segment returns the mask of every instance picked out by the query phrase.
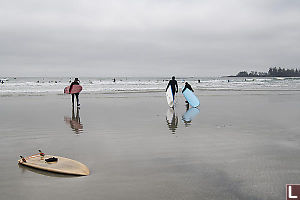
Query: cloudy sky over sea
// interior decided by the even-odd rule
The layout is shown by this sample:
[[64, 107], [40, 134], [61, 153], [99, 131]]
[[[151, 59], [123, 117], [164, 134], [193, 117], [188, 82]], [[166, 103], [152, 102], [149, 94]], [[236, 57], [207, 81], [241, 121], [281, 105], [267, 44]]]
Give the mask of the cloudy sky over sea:
[[152, 0], [50, 0], [18, 0], [14, 1], [0, 0], [0, 76], [158, 76], [214, 76], [235, 74], [242, 70], [248, 70], [267, 71], [268, 67], [278, 66], [292, 68], [299, 67], [300, 37], [300, 1], [296, 0]]

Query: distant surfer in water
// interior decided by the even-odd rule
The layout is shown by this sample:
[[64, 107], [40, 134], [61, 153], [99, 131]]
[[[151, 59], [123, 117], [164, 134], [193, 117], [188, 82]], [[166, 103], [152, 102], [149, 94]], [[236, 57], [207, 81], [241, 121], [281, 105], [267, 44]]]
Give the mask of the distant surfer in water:
[[[74, 98], [76, 95], [77, 104], [78, 108], [80, 106], [79, 101], [79, 93], [74, 93], [76, 94], [72, 94], [72, 105], [74, 108]], [[69, 92], [71, 92], [73, 85], [79, 85], [79, 79], [78, 78], [74, 78], [76, 79], [71, 83], [70, 87]]]
[[172, 80], [170, 80], [167, 86], [166, 90], [167, 92], [168, 87], [171, 86], [173, 97], [175, 101], [175, 92], [178, 93], [178, 85], [176, 80], [175, 79], [175, 75], [174, 77], [173, 75]]

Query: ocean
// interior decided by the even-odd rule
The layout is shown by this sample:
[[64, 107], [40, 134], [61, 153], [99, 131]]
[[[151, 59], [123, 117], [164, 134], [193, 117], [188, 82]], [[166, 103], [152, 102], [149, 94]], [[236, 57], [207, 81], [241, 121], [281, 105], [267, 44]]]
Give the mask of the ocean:
[[[179, 89], [183, 86], [185, 81], [188, 81], [194, 89], [201, 91], [228, 91], [226, 90], [235, 91], [300, 91], [300, 78], [284, 78], [278, 77], [256, 78], [210, 77], [182, 77], [177, 78]], [[114, 83], [113, 81], [113, 77], [104, 78], [98, 77], [79, 77], [80, 83], [84, 88], [82, 93], [86, 94], [130, 92], [157, 92], [164, 91], [168, 82], [169, 78], [165, 77], [118, 77]], [[35, 95], [58, 94], [62, 94], [65, 87], [69, 85], [74, 78], [60, 77], [15, 77], [17, 78], [9, 77], [0, 78], [4, 82], [0, 86], [0, 96], [19, 95]]]

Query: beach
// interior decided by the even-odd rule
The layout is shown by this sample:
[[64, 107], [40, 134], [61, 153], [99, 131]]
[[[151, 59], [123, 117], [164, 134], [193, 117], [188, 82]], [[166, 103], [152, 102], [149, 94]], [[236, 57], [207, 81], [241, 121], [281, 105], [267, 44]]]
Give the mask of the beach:
[[[86, 94], [80, 94], [81, 107], [78, 114], [76, 108], [72, 114], [71, 100], [69, 95], [51, 94], [1, 96], [0, 135], [0, 177], [1, 175], [0, 192], [1, 199], [110, 199], [145, 199], [190, 199], [285, 199], [285, 184], [299, 183], [300, 173], [299, 145], [300, 133], [300, 91], [207, 91], [195, 90], [200, 100], [198, 111], [188, 120], [182, 117], [186, 114], [185, 98], [179, 92], [174, 113], [168, 109], [164, 92], [137, 92]], [[88, 176], [76, 177], [55, 174], [18, 166], [19, 155], [27, 156], [37, 153], [38, 149], [48, 154], [66, 157], [79, 161], [87, 165], [92, 173]]]
[[300, 39], [300, 1], [271, 0], [225, 1], [180, 1], [176, 0], [158, 1], [105, 1], [85, 0], [67, 1], [29, 1], [2, 1], [0, 9], [0, 67], [0, 200], [282, 200], [286, 199], [300, 200]]

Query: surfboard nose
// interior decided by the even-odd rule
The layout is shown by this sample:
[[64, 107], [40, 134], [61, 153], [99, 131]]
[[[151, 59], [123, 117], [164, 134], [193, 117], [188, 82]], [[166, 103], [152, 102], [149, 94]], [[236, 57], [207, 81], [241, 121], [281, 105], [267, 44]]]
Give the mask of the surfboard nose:
[[79, 175], [86, 176], [90, 174], [90, 171], [88, 167], [86, 166], [85, 166], [81, 168], [81, 172], [79, 172]]

